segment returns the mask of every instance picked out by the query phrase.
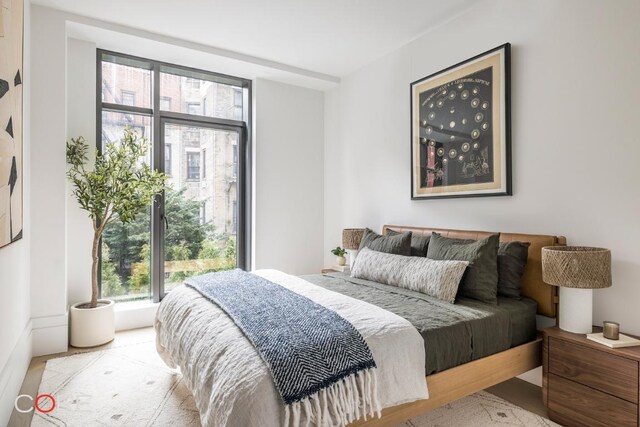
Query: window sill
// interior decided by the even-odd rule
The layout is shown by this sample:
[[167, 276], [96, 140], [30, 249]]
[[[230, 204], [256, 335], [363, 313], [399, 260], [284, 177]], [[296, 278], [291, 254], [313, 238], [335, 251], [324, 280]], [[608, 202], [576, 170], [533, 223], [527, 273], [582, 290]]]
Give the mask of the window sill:
[[153, 326], [159, 303], [155, 303], [151, 301], [130, 301], [116, 304], [114, 308], [115, 314], [115, 321], [116, 331], [120, 331]]
[[114, 307], [115, 312], [128, 311], [132, 310], [147, 309], [154, 307], [156, 308], [160, 303], [155, 303], [149, 300], [141, 300], [137, 301], [117, 302]]

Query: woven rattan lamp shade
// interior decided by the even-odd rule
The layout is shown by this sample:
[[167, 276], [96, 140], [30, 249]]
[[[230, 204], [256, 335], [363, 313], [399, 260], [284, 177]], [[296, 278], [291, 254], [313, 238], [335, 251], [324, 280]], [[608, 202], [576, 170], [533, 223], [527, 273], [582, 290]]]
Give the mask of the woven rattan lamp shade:
[[358, 250], [364, 233], [365, 229], [359, 228], [350, 228], [348, 229], [344, 229], [342, 235], [342, 241], [344, 249], [354, 250]]
[[611, 273], [611, 252], [607, 249], [590, 247], [568, 246], [550, 246], [542, 248], [542, 261], [543, 281], [549, 285], [574, 288], [589, 289], [606, 288], [612, 286]]

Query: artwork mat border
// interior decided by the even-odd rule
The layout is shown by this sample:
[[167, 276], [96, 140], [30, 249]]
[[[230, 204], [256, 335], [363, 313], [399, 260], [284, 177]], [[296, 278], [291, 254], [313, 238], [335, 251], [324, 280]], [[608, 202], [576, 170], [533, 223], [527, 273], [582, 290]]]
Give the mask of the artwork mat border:
[[[415, 81], [410, 84], [411, 160], [411, 200], [419, 200], [449, 198], [502, 196], [512, 195], [511, 132], [511, 116], [510, 111], [511, 107], [510, 92], [510, 43], [506, 43]], [[460, 72], [463, 76], [481, 70], [469, 71], [461, 71], [473, 65], [497, 56], [502, 76], [499, 87], [494, 84], [494, 93], [498, 87], [500, 103], [500, 132], [502, 136], [500, 140], [500, 146], [503, 156], [499, 163], [495, 162], [495, 152], [496, 144], [494, 144], [494, 163], [500, 164], [500, 186], [487, 189], [476, 189], [457, 191], [451, 191], [455, 187], [463, 187], [468, 189], [469, 185], [454, 185], [438, 191], [431, 190], [427, 193], [420, 193], [416, 191], [416, 183], [419, 176], [419, 163], [416, 158], [420, 151], [415, 149], [419, 141], [419, 122], [414, 120], [414, 106], [418, 101], [415, 91], [420, 87], [434, 80], [443, 78], [445, 82], [455, 80], [455, 78], [450, 78], [452, 73]], [[493, 120], [494, 124], [496, 120], [494, 116]]]

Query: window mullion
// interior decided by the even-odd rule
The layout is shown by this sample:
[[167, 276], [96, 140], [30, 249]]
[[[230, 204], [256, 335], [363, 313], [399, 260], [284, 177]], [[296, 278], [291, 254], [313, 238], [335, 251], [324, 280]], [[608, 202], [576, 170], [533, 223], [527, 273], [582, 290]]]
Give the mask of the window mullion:
[[131, 113], [148, 116], [152, 116], [154, 110], [151, 108], [138, 107], [121, 104], [117, 104], [105, 102], [101, 103], [102, 110], [107, 111], [129, 113]]
[[[164, 292], [163, 286], [164, 266], [164, 230], [163, 226], [164, 214], [164, 191], [156, 200], [153, 205], [152, 212], [152, 228], [151, 232], [152, 248], [151, 253], [152, 267], [151, 276], [152, 296], [153, 302], [160, 302]], [[159, 65], [154, 62], [153, 69], [153, 139], [152, 143], [153, 151], [153, 158], [152, 167], [164, 173], [164, 151], [162, 145], [164, 139], [160, 114], [160, 74]]]

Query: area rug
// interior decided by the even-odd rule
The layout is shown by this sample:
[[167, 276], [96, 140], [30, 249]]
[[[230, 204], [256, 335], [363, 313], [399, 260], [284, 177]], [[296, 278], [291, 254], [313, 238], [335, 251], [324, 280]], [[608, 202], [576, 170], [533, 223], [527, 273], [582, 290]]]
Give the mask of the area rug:
[[35, 412], [31, 426], [66, 426], [70, 427], [109, 426], [175, 426], [196, 427], [200, 426], [199, 416], [193, 398], [184, 383], [180, 374], [168, 368], [156, 354], [154, 342], [144, 342], [110, 349], [73, 355], [47, 361], [39, 391], [53, 396], [57, 406], [49, 413]]
[[558, 424], [525, 410], [489, 393], [481, 391], [418, 417], [414, 418], [396, 427], [486, 427], [493, 426], [562, 427]]
[[[166, 367], [157, 354], [153, 342], [149, 341], [98, 351], [90, 352], [49, 360], [46, 365], [38, 394], [51, 394], [57, 403], [50, 413], [35, 412], [31, 426], [64, 426], [73, 427], [102, 426], [133, 426], [138, 427], [165, 426], [200, 427], [200, 422], [193, 398], [186, 387], [180, 374]], [[436, 427], [533, 426], [558, 426], [552, 422], [485, 392], [480, 392], [403, 423], [398, 427]], [[50, 408], [43, 403], [45, 410]]]

